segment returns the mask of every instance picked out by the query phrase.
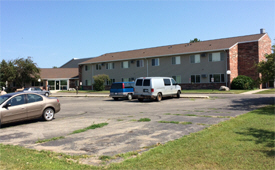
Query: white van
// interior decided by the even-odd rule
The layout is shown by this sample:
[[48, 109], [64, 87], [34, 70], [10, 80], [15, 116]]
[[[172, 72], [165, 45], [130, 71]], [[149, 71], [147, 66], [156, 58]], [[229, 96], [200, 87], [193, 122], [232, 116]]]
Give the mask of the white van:
[[143, 99], [156, 99], [157, 101], [161, 101], [162, 97], [176, 95], [179, 99], [181, 92], [181, 86], [179, 86], [173, 78], [167, 77], [140, 77], [135, 80], [134, 89], [134, 95], [139, 101], [143, 101]]

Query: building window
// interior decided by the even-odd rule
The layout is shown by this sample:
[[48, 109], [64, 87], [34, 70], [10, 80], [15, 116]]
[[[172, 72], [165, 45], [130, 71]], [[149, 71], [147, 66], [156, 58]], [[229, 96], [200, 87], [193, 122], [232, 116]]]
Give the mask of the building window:
[[191, 83], [200, 83], [200, 75], [191, 75]]
[[224, 74], [210, 74], [209, 77], [209, 82], [213, 82], [211, 80], [213, 77], [214, 81], [215, 82], [219, 82], [217, 83], [221, 82], [225, 82], [225, 78]]
[[221, 53], [220, 52], [216, 53], [210, 53], [209, 56], [209, 62], [213, 62], [222, 61], [224, 60], [224, 57], [225, 53]]
[[130, 66], [130, 62], [128, 61], [125, 61], [121, 62], [121, 67], [124, 68], [129, 68]]
[[96, 70], [101, 70], [101, 64], [96, 64]]
[[114, 69], [114, 63], [107, 63], [106, 65], [106, 69]]
[[156, 59], [152, 59], [152, 66], [159, 66], [160, 65], [159, 62], [159, 58], [154, 58]]
[[122, 78], [122, 82], [129, 82], [130, 79], [128, 78]]
[[144, 60], [137, 60], [136, 65], [137, 63], [137, 67], [144, 67]]
[[92, 85], [91, 80], [85, 80], [85, 85], [87, 86], [91, 86]]
[[90, 70], [90, 66], [86, 65], [85, 66], [85, 71], [86, 71]]
[[61, 85], [60, 89], [63, 90], [67, 90], [67, 80], [60, 80], [60, 85]]
[[200, 55], [198, 54], [194, 55], [191, 55], [190, 58], [190, 62], [193, 63], [200, 63]]
[[173, 65], [180, 64], [181, 64], [181, 62], [180, 58], [181, 60], [180, 56], [176, 56], [178, 57], [172, 57], [172, 63]]
[[172, 77], [179, 85], [181, 82], [181, 76], [172, 76]]
[[106, 84], [109, 85], [110, 85], [115, 82], [115, 79], [109, 79], [111, 80], [107, 80]]

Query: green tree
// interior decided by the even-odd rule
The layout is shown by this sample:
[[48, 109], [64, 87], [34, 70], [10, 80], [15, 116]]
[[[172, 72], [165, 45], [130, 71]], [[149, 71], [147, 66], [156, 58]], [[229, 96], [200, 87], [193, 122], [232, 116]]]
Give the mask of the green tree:
[[41, 69], [37, 68], [37, 64], [32, 61], [31, 57], [26, 58], [28, 59], [21, 58], [14, 60], [9, 61], [7, 62], [4, 60], [2, 60], [0, 67], [0, 72], [1, 72], [0, 76], [1, 80], [1, 84], [3, 87], [6, 81], [8, 82], [8, 87], [10, 87], [10, 84], [14, 81], [17, 87], [21, 87], [25, 86], [26, 83], [30, 83], [33, 81], [37, 81], [40, 77], [40, 70]]
[[17, 74], [16, 72], [16, 77], [15, 81], [17, 86], [21, 87], [25, 86], [26, 83], [30, 83], [33, 81], [37, 81], [40, 77], [40, 70], [37, 66], [37, 64], [32, 61], [31, 57], [26, 58], [28, 59], [20, 58], [15, 60], [14, 63], [16, 68]]
[[[0, 75], [1, 83], [1, 87], [4, 86], [6, 86], [6, 81], [8, 82], [12, 82], [16, 77], [16, 69], [14, 65], [14, 62], [13, 61], [9, 61], [7, 62], [3, 59], [0, 65]], [[10, 85], [10, 83], [8, 83], [8, 88]]]
[[93, 76], [94, 82], [94, 84], [93, 85], [95, 90], [97, 91], [101, 91], [105, 89], [104, 84], [104, 83], [107, 79], [108, 82], [110, 80], [108, 75], [104, 74], [101, 74]]
[[200, 42], [200, 40], [196, 38], [193, 39], [195, 40], [190, 40], [190, 43], [199, 42]]
[[259, 73], [261, 73], [262, 76], [259, 79], [259, 83], [266, 83], [273, 80], [275, 83], [275, 45], [272, 46], [273, 53], [270, 54], [266, 56], [267, 59], [268, 60], [259, 62], [256, 66], [258, 74]]

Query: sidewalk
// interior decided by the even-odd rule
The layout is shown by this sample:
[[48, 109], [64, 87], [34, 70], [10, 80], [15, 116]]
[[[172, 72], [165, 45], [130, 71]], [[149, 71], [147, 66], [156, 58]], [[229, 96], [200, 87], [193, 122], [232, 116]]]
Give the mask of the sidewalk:
[[[52, 97], [109, 97], [109, 94], [102, 94], [86, 93], [77, 93], [79, 94], [73, 93], [60, 93], [56, 92], [58, 93], [53, 93], [49, 96]], [[210, 97], [206, 95], [187, 94], [181, 94], [180, 97], [183, 98], [203, 98], [207, 99]]]
[[266, 88], [264, 89], [253, 90], [246, 92], [240, 94], [252, 94], [262, 91], [269, 90], [269, 88]]

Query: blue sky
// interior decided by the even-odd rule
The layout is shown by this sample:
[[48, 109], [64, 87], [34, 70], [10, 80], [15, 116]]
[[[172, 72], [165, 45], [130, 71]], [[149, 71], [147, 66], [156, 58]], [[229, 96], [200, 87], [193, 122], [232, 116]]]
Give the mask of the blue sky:
[[261, 33], [260, 32], [261, 27], [265, 29], [274, 44], [275, 34], [275, 1], [239, 1], [235, 0], [229, 1], [174, 1], [170, 0], [162, 1], [114, 1], [95, 0], [93, 1], [38, 1], [5, 1], [1, 0], [0, 3], [0, 59], [13, 60], [17, 58], [26, 58], [30, 55], [39, 68], [51, 68], [54, 66], [60, 67], [73, 58], [82, 58], [95, 57], [107, 53], [183, 43], [188, 43], [191, 39], [198, 38], [200, 41]]

